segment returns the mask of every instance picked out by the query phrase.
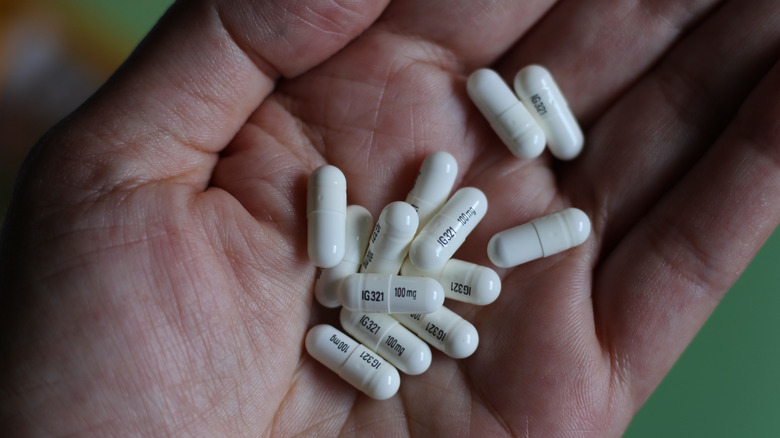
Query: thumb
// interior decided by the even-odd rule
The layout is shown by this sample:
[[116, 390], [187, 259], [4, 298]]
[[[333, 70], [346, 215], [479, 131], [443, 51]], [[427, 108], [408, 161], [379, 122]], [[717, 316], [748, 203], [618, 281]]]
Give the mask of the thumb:
[[206, 188], [217, 156], [273, 88], [277, 78], [296, 76], [323, 61], [347, 44], [374, 21], [386, 5], [386, 0], [366, 1], [307, 0], [297, 1], [254, 1], [205, 0], [175, 3], [126, 63], [91, 99], [46, 137], [37, 150], [29, 170], [36, 173], [34, 180], [47, 185], [39, 188], [54, 199], [62, 200], [74, 195], [79, 199], [118, 188], [132, 188], [145, 183], [164, 180], [187, 184], [198, 190]]

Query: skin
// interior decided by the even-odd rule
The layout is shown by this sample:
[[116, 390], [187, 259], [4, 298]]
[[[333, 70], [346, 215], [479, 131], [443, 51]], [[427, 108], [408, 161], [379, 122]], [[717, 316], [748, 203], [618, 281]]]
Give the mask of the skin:
[[[780, 15], [773, 0], [620, 2], [604, 0], [555, 1], [344, 1], [252, 2], [178, 2], [116, 75], [92, 98], [41, 140], [25, 163], [2, 233], [0, 427], [8, 436], [175, 436], [342, 435], [619, 436], [780, 220]], [[452, 152], [461, 168], [456, 186], [476, 186], [487, 194], [490, 210], [456, 257], [489, 265], [485, 249], [493, 233], [572, 205], [591, 216], [594, 232], [582, 247], [500, 272], [503, 294], [490, 306], [451, 305], [478, 328], [481, 343], [474, 356], [456, 361], [436, 352], [429, 372], [404, 377], [398, 395], [382, 403], [365, 397], [308, 356], [302, 344], [308, 327], [323, 322], [336, 323], [338, 310], [325, 310], [312, 300], [315, 269], [306, 256], [305, 180], [312, 169], [329, 162], [346, 173], [349, 203], [365, 205], [376, 217], [387, 202], [404, 199], [426, 154], [439, 150]], [[493, 67], [509, 82], [517, 69], [532, 62], [546, 66], [554, 75], [587, 136], [583, 155], [565, 164], [545, 155], [525, 162], [512, 157], [465, 95], [465, 79], [475, 68]]]

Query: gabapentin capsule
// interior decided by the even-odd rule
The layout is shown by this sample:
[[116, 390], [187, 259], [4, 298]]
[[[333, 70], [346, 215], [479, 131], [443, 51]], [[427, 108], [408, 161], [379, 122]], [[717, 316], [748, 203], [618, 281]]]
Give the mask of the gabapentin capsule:
[[360, 271], [367, 273], [382, 273], [397, 274], [403, 261], [407, 254], [410, 244], [418, 229], [418, 214], [409, 203], [397, 201], [389, 204], [382, 210], [370, 238]]
[[340, 322], [345, 331], [372, 350], [376, 352], [406, 374], [417, 375], [427, 370], [431, 363], [432, 357], [431, 351], [427, 344], [402, 325], [399, 321], [386, 314], [354, 312], [342, 307], [340, 314]]
[[416, 267], [408, 258], [402, 265], [401, 274], [405, 276], [423, 276], [435, 279], [442, 285], [446, 298], [478, 305], [486, 305], [492, 303], [499, 296], [501, 288], [501, 280], [497, 273], [488, 267], [456, 259], [450, 259], [439, 271], [423, 271]]
[[577, 208], [569, 208], [535, 219], [528, 223], [499, 232], [492, 237], [488, 245], [488, 256], [493, 264], [503, 268], [509, 268], [529, 261], [558, 253], [581, 244], [586, 240], [590, 233], [591, 227], [590, 221], [586, 214]]
[[429, 314], [400, 314], [392, 316], [431, 345], [451, 357], [458, 359], [467, 357], [474, 353], [479, 343], [479, 337], [476, 328], [470, 323], [455, 313], [443, 306], [440, 310]]
[[423, 277], [407, 277], [390, 274], [357, 273], [348, 276], [340, 283], [339, 294], [339, 299], [342, 305], [349, 310], [373, 313], [429, 313], [441, 308], [444, 300], [444, 292], [442, 286], [434, 279]]
[[412, 189], [406, 197], [406, 202], [413, 206], [417, 211], [419, 219], [419, 226], [420, 230], [445, 203], [455, 182], [458, 166], [454, 157], [446, 152], [441, 151], [430, 154], [426, 157], [422, 164]]
[[519, 71], [514, 78], [514, 88], [521, 101], [527, 106], [531, 114], [545, 133], [548, 148], [555, 157], [564, 160], [574, 159], [582, 150], [584, 139], [582, 131], [559, 88], [549, 71], [539, 65], [530, 65]]
[[309, 177], [307, 194], [308, 250], [309, 257], [315, 265], [324, 268], [329, 268], [337, 265], [343, 259], [345, 250], [346, 216], [347, 203], [346, 188], [346, 180], [342, 172], [336, 167], [329, 165], [324, 165], [314, 170]]
[[400, 385], [400, 376], [396, 368], [366, 347], [330, 325], [322, 324], [311, 328], [306, 337], [305, 344], [309, 355], [336, 373], [346, 381], [370, 397], [379, 400], [384, 400], [393, 396], [397, 391]]
[[517, 158], [528, 159], [539, 156], [544, 150], [546, 139], [544, 132], [527, 109], [510, 88], [495, 71], [488, 69], [479, 69], [471, 74], [467, 81], [467, 93], [502, 141]]
[[423, 229], [418, 234], [412, 242], [409, 252], [409, 259], [420, 269], [426, 271], [435, 271], [441, 269], [465, 240], [468, 235], [483, 218], [487, 210], [487, 200], [483, 192], [473, 187], [464, 187], [457, 191]]
[[358, 205], [347, 206], [346, 215], [346, 234], [345, 253], [341, 262], [334, 267], [321, 270], [315, 283], [315, 296], [318, 302], [327, 308], [334, 308], [340, 305], [338, 298], [338, 288], [341, 281], [350, 274], [357, 273], [362, 262], [368, 243], [369, 238], [374, 227], [372, 215], [367, 209]]

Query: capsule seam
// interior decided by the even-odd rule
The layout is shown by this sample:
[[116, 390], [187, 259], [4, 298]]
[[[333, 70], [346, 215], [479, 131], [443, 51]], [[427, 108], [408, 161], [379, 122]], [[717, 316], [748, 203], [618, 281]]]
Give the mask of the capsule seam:
[[541, 237], [535, 223], [531, 222], [531, 224], [534, 230], [540, 247], [542, 252], [542, 257], [544, 257], [548, 254], [545, 253], [545, 248], [542, 241]]

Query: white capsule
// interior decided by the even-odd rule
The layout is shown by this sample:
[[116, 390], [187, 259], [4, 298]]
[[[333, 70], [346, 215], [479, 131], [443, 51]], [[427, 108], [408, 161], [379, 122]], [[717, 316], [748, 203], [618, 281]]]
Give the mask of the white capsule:
[[383, 400], [390, 398], [396, 393], [400, 385], [400, 376], [397, 369], [366, 347], [330, 325], [323, 324], [316, 326], [309, 330], [305, 341], [306, 349], [311, 356], [341, 377], [356, 388], [374, 399]]
[[487, 267], [456, 259], [450, 259], [439, 271], [423, 271], [416, 267], [410, 260], [406, 258], [401, 269], [401, 274], [405, 276], [423, 276], [435, 279], [442, 285], [446, 298], [478, 305], [487, 305], [496, 300], [501, 290], [501, 279], [495, 271]]
[[308, 251], [309, 257], [315, 265], [324, 268], [329, 268], [337, 265], [343, 259], [345, 250], [346, 216], [347, 201], [346, 190], [346, 180], [342, 172], [336, 167], [329, 165], [324, 165], [314, 170], [308, 178], [307, 201], [308, 241]]
[[434, 279], [423, 277], [407, 277], [390, 274], [359, 273], [347, 276], [340, 284], [339, 293], [339, 299], [342, 305], [349, 310], [373, 313], [429, 313], [439, 309], [442, 305], [444, 300], [444, 294], [442, 286]]
[[412, 189], [406, 197], [406, 202], [413, 206], [417, 211], [419, 219], [418, 228], [422, 228], [445, 203], [455, 182], [458, 166], [454, 157], [446, 152], [440, 151], [428, 155], [422, 164]]
[[548, 148], [555, 157], [564, 160], [570, 160], [576, 157], [582, 150], [584, 139], [582, 131], [559, 88], [548, 71], [543, 67], [536, 65], [531, 65], [520, 70], [516, 75], [514, 81], [514, 88], [521, 101], [528, 107], [532, 115], [545, 133]]
[[443, 306], [440, 310], [429, 314], [399, 314], [393, 316], [414, 333], [434, 347], [453, 358], [460, 359], [467, 357], [474, 353], [479, 343], [479, 337], [476, 328], [470, 323], [455, 313]]
[[370, 238], [360, 271], [367, 273], [382, 273], [397, 274], [409, 248], [411, 242], [418, 228], [418, 215], [414, 208], [406, 202], [397, 201], [389, 204], [382, 210]]
[[340, 263], [334, 267], [321, 270], [315, 283], [315, 297], [321, 305], [330, 308], [334, 308], [340, 305], [338, 298], [338, 287], [342, 279], [351, 274], [357, 273], [362, 262], [373, 227], [373, 219], [369, 211], [363, 207], [358, 205], [347, 206], [346, 217], [346, 240], [344, 257]]
[[426, 271], [435, 271], [441, 269], [465, 240], [469, 234], [485, 215], [487, 208], [487, 200], [483, 192], [473, 187], [464, 187], [457, 191], [443, 207], [419, 233], [412, 242], [409, 252], [409, 259], [420, 269]]
[[497, 266], [504, 268], [513, 267], [526, 262], [558, 253], [581, 244], [586, 240], [590, 233], [591, 227], [590, 221], [586, 214], [577, 208], [568, 208], [536, 219], [530, 222], [500, 232], [494, 235], [489, 242], [487, 251], [491, 262]]
[[417, 375], [427, 370], [431, 363], [432, 357], [431, 351], [428, 345], [389, 315], [373, 313], [354, 312], [342, 307], [340, 314], [340, 320], [342, 327], [359, 341], [380, 355], [406, 374]]
[[539, 156], [544, 150], [546, 138], [544, 132], [523, 104], [511, 89], [495, 71], [488, 69], [479, 69], [470, 75], [467, 82], [467, 92], [471, 99], [489, 123], [498, 136], [514, 155], [522, 159], [529, 159]]

